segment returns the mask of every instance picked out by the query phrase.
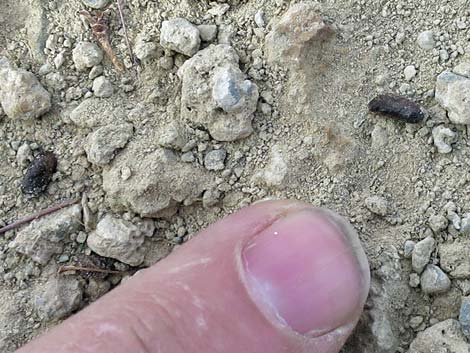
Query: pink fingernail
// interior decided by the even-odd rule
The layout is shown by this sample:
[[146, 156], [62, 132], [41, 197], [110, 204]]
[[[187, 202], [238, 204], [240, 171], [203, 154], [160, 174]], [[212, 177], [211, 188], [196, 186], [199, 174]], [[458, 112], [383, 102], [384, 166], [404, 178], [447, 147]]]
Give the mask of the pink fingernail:
[[243, 250], [243, 258], [246, 271], [246, 282], [251, 295], [265, 315], [281, 324], [286, 325], [300, 334], [320, 335], [356, 321], [365, 301], [369, 288], [369, 269], [366, 257], [355, 232], [343, 219], [329, 211], [317, 210], [306, 210], [283, 217], [256, 236]]

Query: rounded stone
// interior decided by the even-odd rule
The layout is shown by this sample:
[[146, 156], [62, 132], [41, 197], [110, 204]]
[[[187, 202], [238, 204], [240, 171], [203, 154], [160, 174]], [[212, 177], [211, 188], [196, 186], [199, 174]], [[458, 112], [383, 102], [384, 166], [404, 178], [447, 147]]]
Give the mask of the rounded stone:
[[436, 44], [434, 38], [434, 34], [432, 31], [428, 30], [420, 33], [417, 40], [419, 47], [425, 50], [430, 50], [434, 48]]
[[79, 71], [83, 71], [87, 69], [87, 68], [91, 68], [101, 63], [103, 59], [103, 51], [96, 44], [89, 42], [79, 42], [72, 52], [72, 58], [76, 68]]
[[101, 9], [108, 5], [110, 1], [108, 0], [82, 0], [82, 2], [84, 5], [94, 9]]

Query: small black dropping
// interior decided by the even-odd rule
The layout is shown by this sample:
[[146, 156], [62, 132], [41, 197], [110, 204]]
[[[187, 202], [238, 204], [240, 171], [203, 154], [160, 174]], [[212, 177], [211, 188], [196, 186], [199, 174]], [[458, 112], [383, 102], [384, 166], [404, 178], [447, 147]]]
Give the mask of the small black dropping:
[[28, 168], [24, 177], [22, 185], [23, 191], [25, 194], [32, 197], [37, 196], [45, 191], [50, 183], [53, 175], [57, 169], [57, 159], [53, 152], [41, 152], [32, 162]]
[[425, 115], [421, 107], [416, 103], [405, 97], [394, 95], [380, 95], [375, 98], [369, 103], [369, 110], [372, 112], [385, 114], [407, 123], [411, 123], [415, 124], [420, 122], [424, 120]]

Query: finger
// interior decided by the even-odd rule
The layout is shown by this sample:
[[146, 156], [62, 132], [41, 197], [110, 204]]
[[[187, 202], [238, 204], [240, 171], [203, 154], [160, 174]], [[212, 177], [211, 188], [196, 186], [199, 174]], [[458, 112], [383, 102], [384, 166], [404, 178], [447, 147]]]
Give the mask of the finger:
[[152, 268], [142, 271], [113, 291], [55, 329], [23, 348], [18, 353], [60, 352], [65, 353], [127, 353], [240, 352], [327, 353], [338, 352], [357, 322], [369, 290], [369, 270], [367, 260], [355, 232], [349, 224], [332, 212], [313, 208], [303, 203], [283, 201], [271, 201], [257, 204], [237, 212], [203, 231], [199, 235]]

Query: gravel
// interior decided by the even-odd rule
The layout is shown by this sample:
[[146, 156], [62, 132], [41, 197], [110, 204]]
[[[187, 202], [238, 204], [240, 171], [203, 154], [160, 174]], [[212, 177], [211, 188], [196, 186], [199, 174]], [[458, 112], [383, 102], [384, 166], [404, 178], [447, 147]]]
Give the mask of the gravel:
[[450, 121], [456, 124], [470, 124], [470, 102], [467, 98], [470, 94], [470, 79], [466, 77], [458, 75], [449, 71], [446, 71], [438, 76], [437, 80], [435, 96], [437, 101], [448, 111], [448, 116]]
[[222, 149], [217, 149], [219, 150], [215, 150], [211, 151], [205, 155], [204, 162], [205, 167], [209, 170], [223, 170], [225, 167], [225, 163], [224, 163], [227, 155], [226, 151]]

